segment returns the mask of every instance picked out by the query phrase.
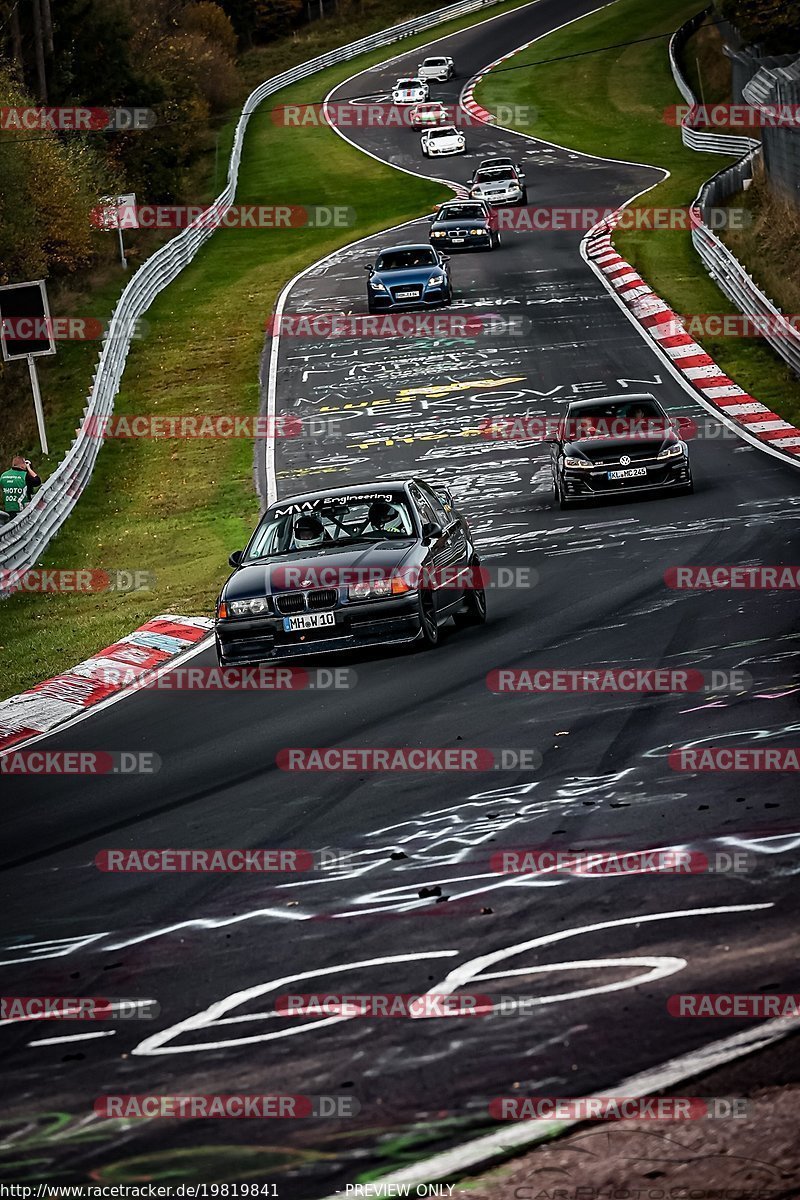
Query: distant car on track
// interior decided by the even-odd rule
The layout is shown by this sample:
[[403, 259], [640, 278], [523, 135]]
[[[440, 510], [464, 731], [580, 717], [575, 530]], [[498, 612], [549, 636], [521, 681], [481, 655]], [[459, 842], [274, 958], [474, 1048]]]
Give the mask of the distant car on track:
[[409, 122], [412, 128], [417, 131], [427, 128], [431, 128], [452, 123], [452, 113], [448, 111], [442, 103], [437, 101], [430, 101], [417, 105], [412, 108], [409, 114]]
[[483, 200], [493, 205], [527, 205], [527, 189], [525, 183], [525, 176], [513, 164], [508, 166], [492, 167], [480, 167], [468, 183], [470, 198]]
[[229, 556], [234, 569], [217, 600], [215, 636], [219, 664], [230, 666], [365, 647], [418, 642], [423, 649], [437, 645], [441, 626], [452, 616], [457, 625], [484, 624], [486, 603], [479, 558], [468, 523], [456, 509], [449, 489], [417, 479], [351, 486], [298, 495], [273, 503], [262, 517], [246, 548]]
[[501, 244], [501, 236], [496, 227], [496, 216], [485, 202], [467, 200], [444, 203], [430, 219], [431, 224], [430, 237], [432, 244], [441, 250], [456, 249], [460, 250], [493, 249]]
[[480, 161], [468, 183], [470, 187], [475, 180], [475, 176], [479, 171], [510, 167], [517, 171], [521, 172], [522, 168], [509, 157], [494, 157]]
[[370, 273], [366, 285], [369, 312], [422, 308], [452, 304], [452, 289], [448, 261], [444, 255], [429, 244], [411, 244], [382, 249], [373, 266], [364, 267]]
[[427, 83], [418, 78], [412, 77], [398, 79], [392, 88], [391, 95], [392, 103], [402, 105], [423, 103], [429, 99], [429, 87]]
[[426, 130], [420, 138], [422, 153], [427, 157], [449, 156], [466, 153], [466, 139], [463, 131], [451, 125], [443, 128]]
[[583, 501], [630, 493], [644, 493], [657, 491], [692, 492], [693, 483], [687, 447], [676, 431], [678, 423], [672, 420], [652, 394], [646, 393], [571, 402], [553, 437], [547, 438], [551, 445], [551, 465], [556, 503], [563, 509]]
[[420, 79], [441, 82], [445, 82], [455, 77], [455, 64], [451, 57], [438, 56], [425, 58], [422, 63], [418, 65], [417, 73]]

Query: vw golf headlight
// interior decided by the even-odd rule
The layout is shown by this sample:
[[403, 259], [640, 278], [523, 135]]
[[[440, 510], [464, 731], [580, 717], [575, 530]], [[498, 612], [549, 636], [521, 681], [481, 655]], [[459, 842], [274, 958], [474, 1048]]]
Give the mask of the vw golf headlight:
[[371, 288], [377, 291], [386, 291], [385, 285], [379, 281], [370, 279], [369, 283]]
[[445, 282], [445, 278], [444, 274], [436, 274], [430, 278], [428, 282], [428, 286], [431, 287], [441, 286]]
[[591, 469], [593, 465], [591, 462], [583, 459], [571, 457], [565, 457], [564, 462], [565, 467], [579, 469]]
[[253, 598], [248, 600], [233, 601], [230, 606], [231, 613], [236, 616], [258, 615], [269, 611], [269, 601], [265, 598]]
[[662, 460], [675, 458], [683, 456], [683, 447], [681, 443], [674, 444], [661, 451], [657, 456], [658, 460]]

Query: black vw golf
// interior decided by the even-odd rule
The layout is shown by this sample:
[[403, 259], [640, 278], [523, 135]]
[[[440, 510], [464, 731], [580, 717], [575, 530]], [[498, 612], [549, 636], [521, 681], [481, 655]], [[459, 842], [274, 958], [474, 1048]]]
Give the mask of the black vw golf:
[[272, 659], [414, 641], [430, 648], [438, 643], [440, 626], [452, 615], [457, 625], [484, 623], [486, 606], [480, 563], [468, 524], [456, 510], [449, 490], [414, 479], [303, 494], [275, 503], [266, 511], [246, 548], [229, 556], [234, 571], [225, 584], [217, 603], [215, 628], [218, 659], [221, 665], [247, 664]]
[[560, 422], [556, 434], [549, 438], [555, 498], [561, 509], [582, 501], [630, 492], [643, 493], [657, 491], [692, 492], [693, 485], [687, 447], [678, 434], [679, 422], [671, 420], [653, 395], [641, 394], [573, 402]]

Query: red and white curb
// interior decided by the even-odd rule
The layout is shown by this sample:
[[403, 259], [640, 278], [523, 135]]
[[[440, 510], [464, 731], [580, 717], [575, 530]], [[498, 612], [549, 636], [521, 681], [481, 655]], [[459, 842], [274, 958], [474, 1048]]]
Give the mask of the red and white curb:
[[209, 618], [160, 615], [97, 654], [65, 672], [35, 686], [30, 690], [0, 702], [0, 754], [22, 742], [47, 732], [121, 693], [134, 681], [139, 687], [146, 676], [152, 675], [206, 638], [214, 623]]
[[472, 78], [466, 86], [459, 99], [460, 106], [472, 117], [482, 123], [492, 123], [496, 119], [492, 113], [478, 105], [473, 96], [474, 89], [483, 78], [482, 74]]
[[800, 430], [746, 392], [727, 375], [685, 329], [681, 320], [615, 249], [612, 242], [613, 229], [621, 216], [621, 210], [591, 230], [585, 239], [586, 253], [590, 261], [602, 276], [611, 291], [669, 360], [676, 372], [696, 390], [706, 404], [720, 412], [729, 422], [739, 426], [748, 437], [794, 462], [800, 461]]

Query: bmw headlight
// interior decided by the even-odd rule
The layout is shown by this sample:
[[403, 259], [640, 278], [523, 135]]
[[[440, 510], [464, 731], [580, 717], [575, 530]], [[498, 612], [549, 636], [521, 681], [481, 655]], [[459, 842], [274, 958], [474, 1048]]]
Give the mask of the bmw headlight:
[[258, 615], [269, 611], [269, 601], [265, 598], [253, 598], [248, 600], [233, 601], [230, 605], [231, 613], [236, 616]]
[[565, 457], [564, 462], [565, 467], [577, 469], [591, 469], [593, 464], [587, 460], [571, 457]]
[[447, 235], [445, 231], [432, 231], [431, 236], [434, 238], [443, 238]]
[[428, 287], [435, 287], [440, 286], [445, 283], [445, 278], [444, 274], [437, 274], [428, 279]]
[[485, 230], [481, 228], [473, 228], [469, 230], [470, 235], [479, 235], [485, 232]]
[[662, 460], [675, 458], [683, 456], [683, 445], [679, 442], [661, 451], [657, 456], [658, 460]]
[[370, 279], [369, 283], [371, 288], [377, 291], [386, 291], [385, 285], [379, 281]]
[[389, 578], [366, 581], [361, 581], [348, 586], [348, 597], [352, 600], [361, 600], [386, 597], [394, 595], [404, 595], [413, 589], [408, 581], [401, 576], [396, 575]]

